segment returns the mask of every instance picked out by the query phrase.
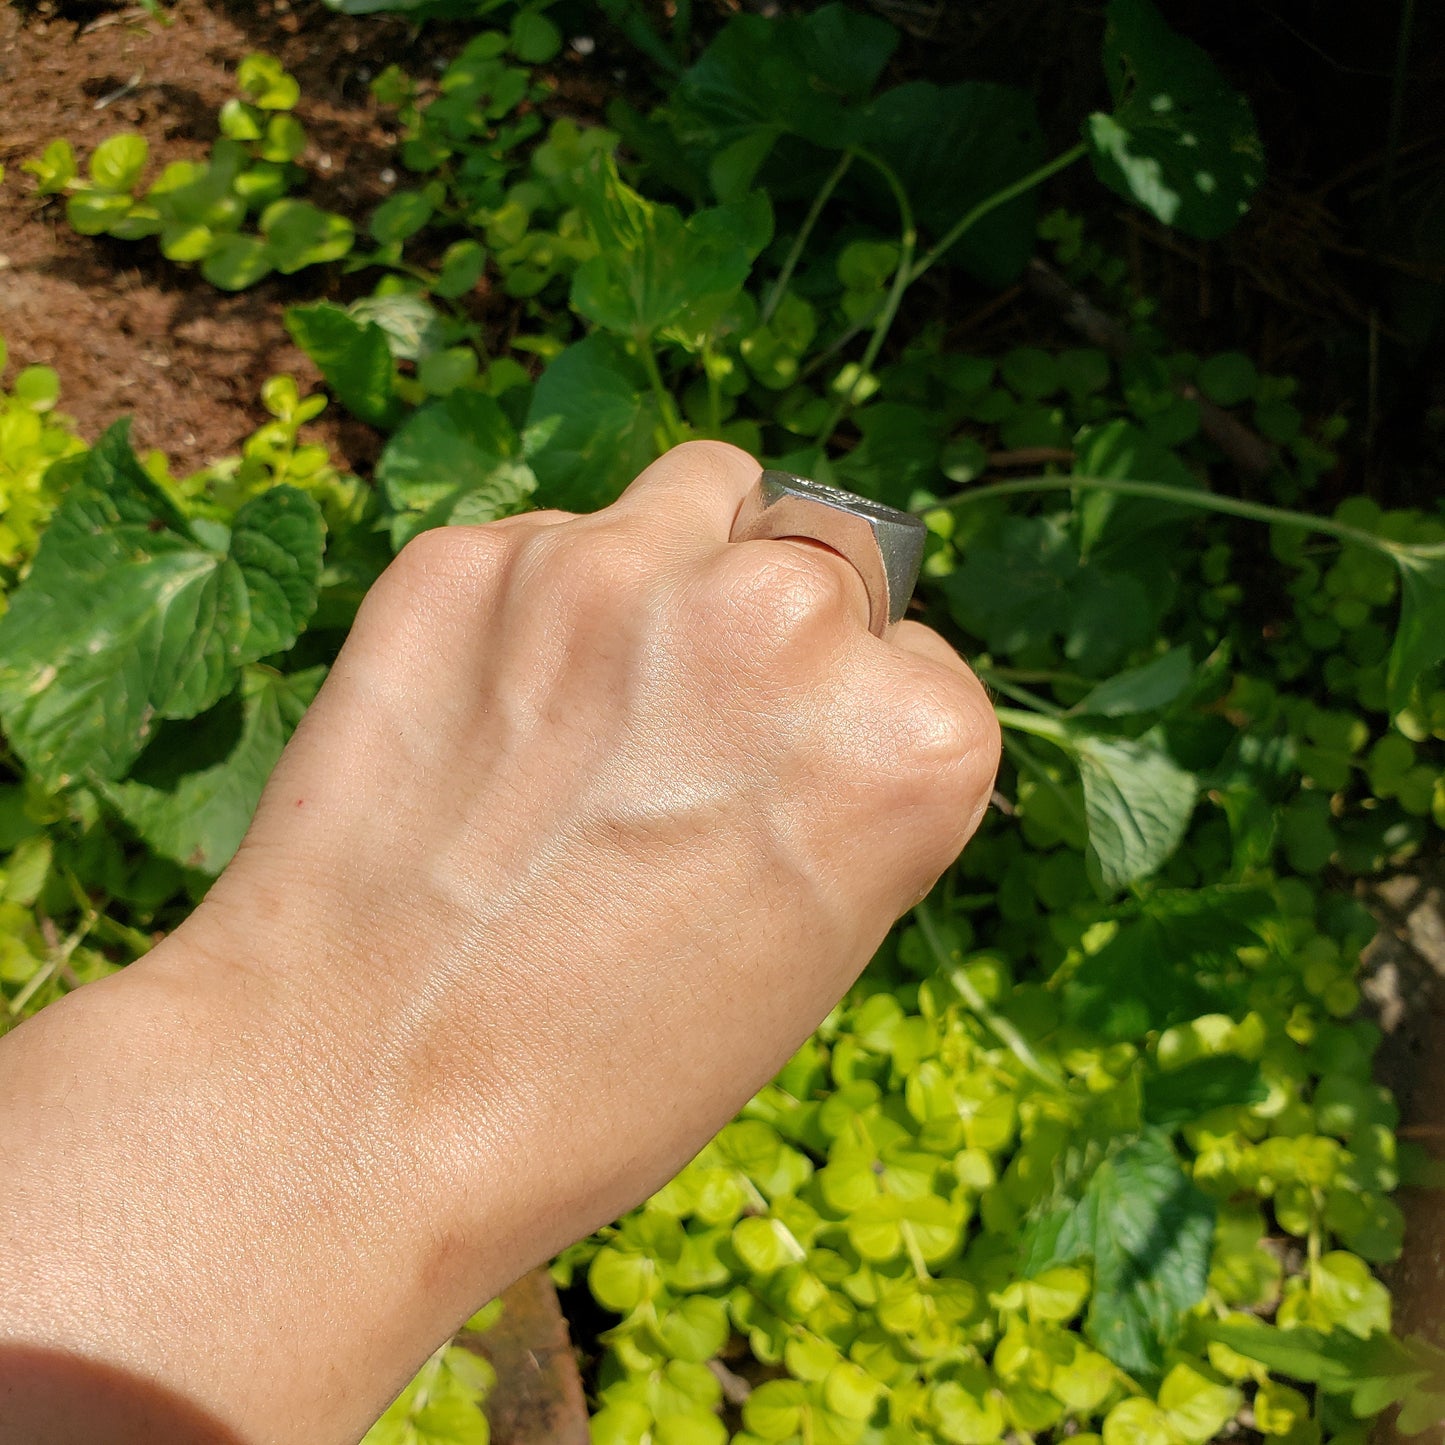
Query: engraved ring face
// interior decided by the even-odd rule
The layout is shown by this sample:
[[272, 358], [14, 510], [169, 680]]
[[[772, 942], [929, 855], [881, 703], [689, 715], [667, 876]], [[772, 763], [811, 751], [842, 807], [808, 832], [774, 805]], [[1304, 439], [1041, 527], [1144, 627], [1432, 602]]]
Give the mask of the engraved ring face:
[[731, 533], [731, 541], [785, 538], [806, 538], [820, 542], [847, 559], [864, 581], [870, 605], [870, 631], [881, 637], [902, 619], [921, 569], [926, 529], [919, 518], [825, 484], [777, 471], [765, 471], [740, 508]]

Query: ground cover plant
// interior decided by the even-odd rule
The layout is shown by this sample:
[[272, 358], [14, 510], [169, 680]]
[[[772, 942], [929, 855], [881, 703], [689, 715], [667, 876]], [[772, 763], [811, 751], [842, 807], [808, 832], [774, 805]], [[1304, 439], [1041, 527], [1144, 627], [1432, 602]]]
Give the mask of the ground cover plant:
[[[261, 787], [376, 575], [419, 530], [541, 507], [597, 508], [669, 443], [704, 435], [921, 514], [930, 528], [920, 613], [957, 641], [998, 697], [1007, 753], [996, 815], [782, 1074], [659, 1196], [554, 1263], [566, 1296], [606, 1313], [589, 1377], [600, 1445], [1050, 1440], [1187, 1445], [1225, 1437], [1354, 1442], [1387, 1410], [1408, 1433], [1445, 1418], [1445, 1351], [1392, 1332], [1391, 1295], [1373, 1271], [1402, 1249], [1401, 1169], [1393, 1100], [1371, 1077], [1380, 1032], [1360, 1014], [1356, 966], [1375, 925], [1337, 882], [1408, 858], [1445, 819], [1439, 743], [1445, 736], [1445, 520], [1356, 498], [1314, 509], [1342, 429], [1245, 354], [1178, 351], [1077, 216], [1043, 209], [1039, 189], [1070, 167], [1188, 236], [1208, 241], [1240, 220], [1265, 167], [1248, 102], [1145, 0], [1110, 0], [1100, 101], [1071, 144], [1048, 154], [1030, 94], [997, 84], [887, 80], [898, 32], [846, 4], [729, 20], [703, 42], [681, 4], [668, 31], [635, 4], [603, 7], [670, 81], [657, 105], [615, 104], [602, 126], [549, 109], [563, 6], [472, 3], [472, 32], [439, 76], [382, 71], [372, 93], [396, 123], [402, 185], [368, 216], [341, 216], [308, 199], [301, 87], [271, 56], [245, 59], [208, 158], [149, 171], [146, 137], [121, 132], [82, 157], [60, 136], [7, 180], [55, 197], [76, 230], [146, 248], [228, 290], [280, 273], [316, 283], [285, 324], [325, 377], [328, 399], [279, 374], [262, 389], [266, 421], [234, 456], [185, 477], [131, 448], [123, 421], [88, 448], [58, 410], [60, 379], [43, 366], [15, 370], [0, 404], [0, 715], [7, 746], [0, 797], [0, 1016], [7, 1025], [142, 953], [192, 906], [237, 847]], [[1031, 266], [1120, 318], [1107, 343], [972, 353], [918, 297], [927, 277], [947, 267], [1000, 287]], [[451, 1349], [435, 1356], [369, 1441], [483, 1441], [485, 1375]], [[386, 437], [372, 477], [344, 474], [303, 429], [333, 404]], [[1227, 439], [1244, 429], [1262, 451], [1248, 471]], [[501, 338], [482, 319], [497, 297], [516, 324]]]

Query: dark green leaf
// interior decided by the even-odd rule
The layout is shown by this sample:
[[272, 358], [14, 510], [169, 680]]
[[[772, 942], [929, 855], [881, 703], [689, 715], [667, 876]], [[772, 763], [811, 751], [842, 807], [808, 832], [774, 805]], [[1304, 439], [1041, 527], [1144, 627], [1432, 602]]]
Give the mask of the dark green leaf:
[[526, 423], [526, 455], [539, 481], [538, 505], [588, 511], [607, 505], [659, 454], [659, 412], [637, 361], [618, 341], [598, 334], [566, 349], [547, 367], [536, 385]]
[[1217, 1107], [1260, 1103], [1268, 1096], [1268, 1087], [1256, 1063], [1235, 1056], [1221, 1055], [1197, 1060], [1172, 1071], [1148, 1076], [1145, 1082], [1144, 1113], [1148, 1122], [1162, 1126], [1172, 1126], [1195, 1119]]
[[[1037, 168], [1044, 160], [1043, 139], [1032, 95], [1013, 87], [974, 81], [942, 88], [929, 82], [913, 82], [888, 91], [868, 108], [865, 130], [868, 145], [893, 167], [909, 196], [922, 229], [936, 241], [977, 204]], [[987, 285], [1002, 286], [1015, 279], [1034, 250], [1037, 198], [1031, 191], [993, 212], [970, 228], [949, 255]], [[880, 185], [876, 186], [880, 211], [892, 215], [895, 204]]]
[[494, 399], [476, 392], [460, 391], [417, 410], [391, 439], [377, 465], [376, 476], [396, 514], [391, 523], [392, 543], [398, 548], [421, 530], [451, 522], [483, 523], [524, 510], [537, 480], [521, 457], [521, 441], [512, 425]]
[[1228, 231], [1244, 213], [1263, 175], [1263, 154], [1248, 101], [1229, 86], [1207, 55], [1195, 44], [1172, 31], [1149, 0], [1109, 0], [1103, 62], [1115, 105], [1113, 114], [1095, 113], [1085, 127], [1096, 172], [1105, 184], [1167, 224], [1206, 240]]
[[247, 668], [238, 694], [193, 722], [164, 725], [128, 780], [101, 786], [104, 795], [154, 851], [186, 866], [215, 876], [237, 849], [280, 752], [324, 679], [323, 667], [288, 677], [264, 668]]
[[957, 569], [943, 584], [956, 620], [995, 653], [1015, 654], [1057, 639], [1066, 657], [1094, 676], [1111, 668], [1153, 635], [1151, 600], [1140, 582], [1092, 561], [1084, 562], [1061, 522], [1053, 517], [1033, 518], [1010, 515], [991, 523], [971, 540]]
[[523, 11], [513, 18], [510, 33], [511, 47], [517, 58], [527, 64], [544, 64], [555, 58], [561, 48], [562, 36], [556, 25], [545, 16], [534, 11]]
[[1401, 574], [1401, 616], [1388, 662], [1388, 699], [1392, 715], [1407, 706], [1416, 682], [1445, 658], [1445, 547], [1396, 547], [1391, 551]]
[[136, 461], [123, 423], [112, 428], [89, 454], [81, 481], [69, 491], [45, 534], [33, 568], [0, 625], [0, 712], [13, 748], [48, 786], [56, 789], [79, 777], [118, 780], [146, 745], [159, 720], [192, 717], [213, 705], [233, 687], [240, 667], [292, 645], [315, 605], [323, 545], [323, 525], [315, 500], [288, 487], [275, 488], [242, 507], [225, 548], [204, 546]]
[[369, 225], [369, 233], [376, 242], [383, 245], [408, 239], [422, 229], [431, 218], [434, 208], [431, 198], [422, 191], [404, 190], [394, 194], [381, 203], [373, 213]]
[[1076, 713], [1107, 717], [1132, 716], [1166, 707], [1187, 687], [1194, 672], [1188, 648], [1177, 647], [1141, 666], [1113, 676], [1096, 687], [1072, 710]]
[[1178, 1336], [1182, 1316], [1202, 1299], [1206, 1286], [1214, 1224], [1214, 1206], [1183, 1173], [1166, 1135], [1152, 1129], [1118, 1149], [1098, 1166], [1076, 1205], [1061, 1205], [1036, 1226], [1025, 1243], [1024, 1273], [1032, 1277], [1053, 1265], [1088, 1259], [1093, 1261], [1094, 1289], [1086, 1322], [1086, 1334], [1110, 1359], [1137, 1378], [1154, 1381], [1163, 1371], [1166, 1350]]
[[448, 298], [455, 298], [472, 290], [480, 279], [485, 267], [486, 253], [479, 243], [468, 238], [450, 245], [443, 256], [437, 280], [433, 288], [435, 294]]
[[373, 321], [360, 322], [341, 308], [326, 302], [288, 309], [285, 315], [286, 327], [297, 344], [313, 359], [342, 403], [360, 419], [383, 428], [393, 425], [400, 407], [394, 386], [395, 367], [385, 331]]
[[1361, 1418], [1376, 1414], [1395, 1403], [1404, 1403], [1401, 1424], [1410, 1434], [1445, 1422], [1445, 1352], [1414, 1336], [1402, 1340], [1390, 1334], [1376, 1333], [1363, 1340], [1346, 1331], [1324, 1332], [1304, 1327], [1276, 1328], [1257, 1321], [1227, 1320], [1202, 1324], [1200, 1334], [1268, 1367], [1271, 1372], [1319, 1386], [1323, 1392], [1350, 1395], [1353, 1412]]
[[898, 41], [894, 27], [841, 4], [829, 4], [807, 16], [770, 18], [742, 14], [731, 19], [684, 77], [670, 106], [679, 140], [714, 157], [727, 152], [735, 161], [713, 175], [724, 186], [716, 192], [724, 201], [743, 197], [778, 136], [789, 132], [830, 150], [850, 145], [857, 131], [855, 103], [869, 95]]

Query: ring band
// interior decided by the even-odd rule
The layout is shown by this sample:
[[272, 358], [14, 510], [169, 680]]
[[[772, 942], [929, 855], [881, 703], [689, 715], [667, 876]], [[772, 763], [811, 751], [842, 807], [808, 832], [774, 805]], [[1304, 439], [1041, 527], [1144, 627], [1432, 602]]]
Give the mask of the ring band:
[[813, 539], [838, 553], [855, 568], [865, 585], [870, 607], [869, 630], [882, 638], [902, 619], [921, 570], [926, 530], [921, 519], [843, 490], [783, 472], [766, 470], [741, 505], [730, 535], [730, 541], [794, 538]]

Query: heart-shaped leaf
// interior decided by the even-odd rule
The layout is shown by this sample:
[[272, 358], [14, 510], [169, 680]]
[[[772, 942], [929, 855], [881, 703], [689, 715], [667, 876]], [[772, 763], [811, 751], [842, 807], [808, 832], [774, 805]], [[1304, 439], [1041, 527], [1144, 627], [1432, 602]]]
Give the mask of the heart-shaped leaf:
[[1115, 110], [1089, 116], [1085, 132], [1096, 173], [1106, 185], [1166, 223], [1202, 240], [1216, 237], [1238, 223], [1264, 173], [1263, 152], [1247, 99], [1230, 87], [1204, 50], [1171, 30], [1149, 0], [1109, 0], [1103, 59]]
[[47, 787], [57, 789], [78, 778], [119, 780], [150, 740], [160, 720], [194, 717], [227, 695], [244, 665], [291, 647], [315, 607], [323, 547], [323, 523], [315, 500], [291, 487], [276, 487], [243, 506], [230, 532], [201, 540], [134, 458], [125, 423], [118, 423], [92, 449], [79, 482], [70, 490], [49, 525], [27, 580], [12, 594], [10, 610], [0, 622], [0, 716], [14, 751]]

